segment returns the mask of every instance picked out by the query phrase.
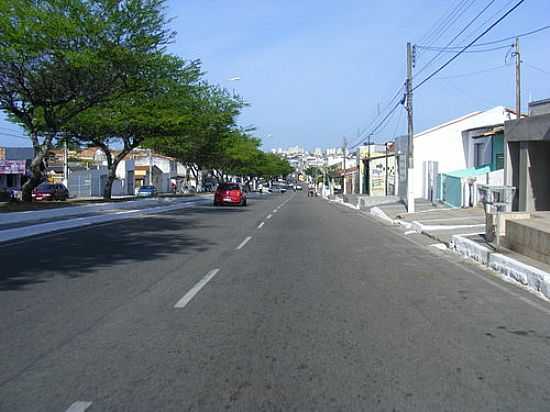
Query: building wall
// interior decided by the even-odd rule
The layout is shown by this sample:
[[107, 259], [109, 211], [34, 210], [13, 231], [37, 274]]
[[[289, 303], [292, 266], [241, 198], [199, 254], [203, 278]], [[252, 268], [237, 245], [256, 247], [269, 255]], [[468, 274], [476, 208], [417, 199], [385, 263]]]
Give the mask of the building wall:
[[426, 173], [426, 165], [428, 161], [437, 162], [438, 173], [442, 173], [468, 168], [468, 149], [469, 139], [463, 138], [462, 132], [469, 129], [502, 123], [511, 118], [511, 114], [500, 106], [485, 112], [476, 112], [437, 127], [415, 135], [414, 142], [414, 193], [417, 198], [427, 198], [429, 190]]

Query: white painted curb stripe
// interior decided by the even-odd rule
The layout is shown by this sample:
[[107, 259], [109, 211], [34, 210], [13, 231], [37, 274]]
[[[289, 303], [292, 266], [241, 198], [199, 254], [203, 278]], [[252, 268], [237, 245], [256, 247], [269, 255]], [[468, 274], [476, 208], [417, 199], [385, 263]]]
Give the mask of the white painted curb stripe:
[[245, 238], [239, 245], [236, 249], [237, 250], [239, 250], [243, 248], [252, 238], [253, 237], [249, 236]]
[[0, 230], [0, 242], [4, 242], [27, 237], [74, 228], [83, 227], [95, 224], [130, 219], [135, 217], [167, 212], [192, 207], [200, 204], [204, 204], [208, 200], [201, 200], [192, 202], [183, 202], [167, 206], [152, 207], [147, 209], [124, 211], [106, 215], [98, 215], [51, 222], [3, 230]]
[[265, 222], [261, 222], [258, 226], [257, 229], [260, 229], [264, 226]]
[[83, 412], [87, 410], [92, 404], [92, 402], [78, 401], [70, 405], [66, 412]]
[[175, 305], [174, 308], [184, 308], [202, 288], [221, 270], [217, 268], [210, 271], [185, 294]]

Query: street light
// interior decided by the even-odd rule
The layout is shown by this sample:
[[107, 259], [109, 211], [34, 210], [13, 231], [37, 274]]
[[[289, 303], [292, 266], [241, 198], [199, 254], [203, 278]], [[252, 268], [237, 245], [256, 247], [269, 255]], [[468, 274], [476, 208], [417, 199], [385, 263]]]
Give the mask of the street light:
[[231, 77], [226, 80], [228, 81], [238, 81], [242, 79], [238, 76], [233, 76], [235, 77]]

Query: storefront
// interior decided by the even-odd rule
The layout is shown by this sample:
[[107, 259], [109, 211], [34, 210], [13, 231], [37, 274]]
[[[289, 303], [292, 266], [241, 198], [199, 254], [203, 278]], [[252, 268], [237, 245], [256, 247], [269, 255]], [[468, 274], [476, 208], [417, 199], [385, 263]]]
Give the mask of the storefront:
[[0, 160], [0, 190], [13, 189], [20, 190], [25, 181], [26, 171], [26, 160]]

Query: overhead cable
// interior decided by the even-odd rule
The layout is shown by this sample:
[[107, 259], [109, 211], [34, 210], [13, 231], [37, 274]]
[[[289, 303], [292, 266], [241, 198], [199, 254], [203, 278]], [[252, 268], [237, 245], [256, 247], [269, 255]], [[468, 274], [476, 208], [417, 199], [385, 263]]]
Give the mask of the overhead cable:
[[[550, 25], [546, 25], [537, 29], [527, 32], [492, 41], [479, 43], [472, 46], [473, 47], [480, 47], [492, 45], [504, 42], [513, 40], [516, 38], [520, 38], [532, 35], [542, 31], [550, 29]], [[443, 49], [451, 51], [455, 51], [460, 49], [465, 46], [450, 46], [452, 47], [428, 46], [416, 45], [416, 47], [420, 49], [431, 50], [439, 50]], [[507, 46], [500, 46], [503, 47], [509, 47]]]
[[520, 0], [511, 8], [503, 15], [492, 24], [474, 39], [446, 62], [434, 71], [418, 84], [412, 90], [416, 90], [440, 72], [452, 62], [456, 59], [481, 38], [489, 32], [522, 4], [526, 0]]

